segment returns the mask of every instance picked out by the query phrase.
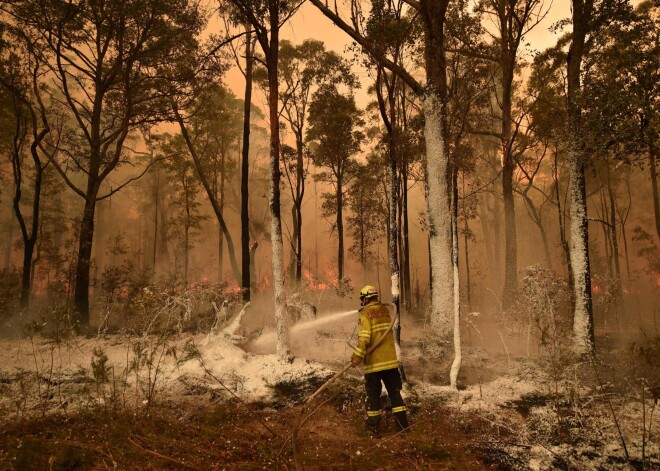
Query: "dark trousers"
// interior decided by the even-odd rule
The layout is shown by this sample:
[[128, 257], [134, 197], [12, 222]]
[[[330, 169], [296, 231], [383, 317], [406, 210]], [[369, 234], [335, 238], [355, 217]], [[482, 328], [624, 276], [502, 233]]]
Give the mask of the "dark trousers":
[[400, 430], [408, 427], [406, 409], [400, 392], [402, 388], [402, 381], [399, 372], [396, 368], [365, 374], [365, 383], [367, 395], [367, 425], [370, 430], [377, 433], [382, 412], [380, 398], [383, 384], [385, 385], [392, 407], [392, 411], [397, 423], [397, 428]]

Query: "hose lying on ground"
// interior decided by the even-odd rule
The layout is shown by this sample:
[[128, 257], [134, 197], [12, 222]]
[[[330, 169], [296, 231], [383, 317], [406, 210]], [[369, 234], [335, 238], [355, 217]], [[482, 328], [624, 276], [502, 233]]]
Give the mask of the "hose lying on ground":
[[[345, 374], [352, 366], [352, 362], [348, 362], [342, 369], [329, 379], [311, 395], [303, 405], [294, 423], [291, 437], [294, 463], [297, 471], [302, 471], [303, 467], [300, 459], [298, 441], [298, 435], [300, 428], [318, 409], [313, 410], [308, 416], [303, 419], [306, 409], [312, 402], [316, 398], [333, 383]], [[384, 340], [392, 330], [399, 317], [399, 313], [395, 304], [389, 303], [382, 303], [394, 308], [395, 314], [388, 328], [383, 335], [379, 338], [377, 342], [368, 349], [365, 356], [373, 352]]]

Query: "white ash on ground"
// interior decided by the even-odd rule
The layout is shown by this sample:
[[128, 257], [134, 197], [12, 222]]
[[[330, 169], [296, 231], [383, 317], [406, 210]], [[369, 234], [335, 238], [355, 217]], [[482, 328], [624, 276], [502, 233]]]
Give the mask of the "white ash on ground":
[[[201, 362], [194, 360], [183, 365], [179, 370], [182, 375], [208, 376], [205, 369], [227, 386], [243, 400], [250, 401], [269, 402], [278, 396], [278, 388], [308, 389], [330, 377], [334, 373], [321, 364], [312, 362], [299, 358], [292, 358], [288, 361], [279, 359], [276, 354], [260, 355], [249, 353], [234, 345], [222, 336], [214, 336], [203, 346], [198, 347]], [[218, 387], [213, 378], [207, 379], [211, 387]]]
[[491, 381], [480, 384], [472, 384], [461, 390], [456, 390], [447, 386], [419, 382], [409, 396], [411, 401], [439, 400], [456, 411], [457, 415], [477, 417], [491, 425], [493, 433], [481, 446], [486, 454], [497, 458], [498, 463], [512, 469], [550, 470], [555, 469], [642, 469], [642, 455], [646, 469], [660, 469], [660, 425], [657, 419], [657, 405], [652, 397], [645, 398], [608, 393], [588, 382], [572, 390], [570, 395], [565, 391], [556, 392], [554, 382], [528, 359], [509, 359], [503, 356], [498, 361], [508, 371]]

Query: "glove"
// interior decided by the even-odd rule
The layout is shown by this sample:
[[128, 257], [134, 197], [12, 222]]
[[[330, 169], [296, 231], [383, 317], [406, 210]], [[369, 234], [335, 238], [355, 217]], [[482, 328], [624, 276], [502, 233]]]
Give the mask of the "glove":
[[352, 359], [351, 357], [351, 365], [352, 367], [356, 367], [360, 364], [362, 360], [358, 358], [353, 357]]

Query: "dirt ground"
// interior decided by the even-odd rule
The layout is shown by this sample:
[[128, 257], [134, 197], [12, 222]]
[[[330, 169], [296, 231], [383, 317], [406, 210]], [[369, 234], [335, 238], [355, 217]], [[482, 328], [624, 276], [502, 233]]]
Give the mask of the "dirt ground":
[[[75, 415], [53, 414], [44, 418], [8, 423], [0, 433], [0, 468], [10, 470], [48, 469], [292, 469], [291, 425], [298, 410], [248, 409], [234, 401], [218, 401], [206, 397], [179, 403], [163, 404], [144, 415], [120, 414], [115, 415], [102, 409], [85, 411]], [[364, 432], [362, 399], [351, 394], [341, 394], [322, 407], [300, 432], [301, 459], [306, 469], [330, 470], [393, 469], [475, 470], [502, 468], [479, 459], [479, 439], [489, 430], [489, 425], [478, 420], [459, 420], [439, 404], [428, 403], [414, 411], [411, 429], [405, 434], [396, 434], [390, 415], [385, 416], [382, 439], [372, 439]], [[260, 421], [266, 422], [275, 435], [265, 428]]]

